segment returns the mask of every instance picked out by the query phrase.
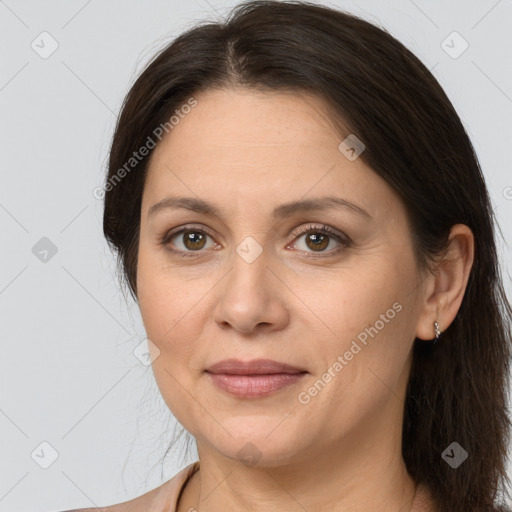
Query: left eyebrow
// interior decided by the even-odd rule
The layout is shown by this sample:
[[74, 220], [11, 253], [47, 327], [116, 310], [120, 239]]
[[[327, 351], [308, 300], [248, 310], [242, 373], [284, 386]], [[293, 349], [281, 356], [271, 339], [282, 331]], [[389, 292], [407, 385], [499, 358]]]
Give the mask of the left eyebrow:
[[331, 196], [316, 198], [295, 201], [283, 204], [275, 208], [272, 214], [275, 219], [292, 215], [301, 212], [307, 212], [315, 210], [321, 211], [329, 209], [342, 209], [359, 214], [371, 219], [372, 217], [365, 209], [344, 199]]
[[[272, 217], [275, 219], [283, 218], [297, 213], [315, 211], [324, 211], [330, 209], [341, 209], [355, 213], [371, 219], [372, 217], [364, 208], [341, 198], [330, 196], [325, 197], [315, 198], [304, 200], [299, 200], [286, 203], [280, 205], [275, 208], [272, 213]], [[168, 197], [149, 207], [148, 217], [159, 211], [167, 209], [187, 209], [201, 214], [220, 217], [225, 216], [225, 210], [211, 203], [204, 200], [192, 197]]]

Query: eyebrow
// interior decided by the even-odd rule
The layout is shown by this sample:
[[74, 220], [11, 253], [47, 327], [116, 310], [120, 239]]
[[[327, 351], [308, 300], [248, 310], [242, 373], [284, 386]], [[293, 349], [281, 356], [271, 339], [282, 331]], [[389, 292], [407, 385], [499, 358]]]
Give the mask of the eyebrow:
[[[330, 209], [343, 209], [363, 216], [371, 219], [372, 217], [365, 209], [344, 199], [331, 196], [294, 201], [277, 206], [272, 213], [273, 219], [283, 218], [298, 213], [313, 211], [324, 211]], [[160, 211], [171, 209], [187, 209], [201, 214], [220, 217], [225, 216], [225, 210], [207, 201], [192, 197], [168, 197], [151, 206], [148, 211], [148, 217], [153, 215]]]

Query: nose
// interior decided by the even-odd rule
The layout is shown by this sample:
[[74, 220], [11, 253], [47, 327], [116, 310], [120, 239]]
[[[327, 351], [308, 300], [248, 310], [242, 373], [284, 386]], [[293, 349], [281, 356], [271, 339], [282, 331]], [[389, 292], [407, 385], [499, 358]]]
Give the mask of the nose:
[[270, 265], [264, 250], [255, 260], [250, 263], [236, 253], [232, 267], [216, 289], [216, 294], [219, 298], [215, 313], [215, 320], [221, 329], [231, 328], [242, 334], [253, 334], [262, 331], [266, 333], [284, 328], [289, 323], [289, 311], [285, 302], [288, 289]]

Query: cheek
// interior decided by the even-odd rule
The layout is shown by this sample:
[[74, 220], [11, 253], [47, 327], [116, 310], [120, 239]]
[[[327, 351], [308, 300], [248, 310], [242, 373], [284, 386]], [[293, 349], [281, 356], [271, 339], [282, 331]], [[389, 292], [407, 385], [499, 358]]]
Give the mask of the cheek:
[[366, 266], [364, 272], [358, 272], [352, 267], [351, 272], [325, 282], [323, 287], [312, 289], [302, 289], [301, 294], [311, 299], [306, 301], [316, 315], [311, 316], [316, 326], [322, 326], [322, 342], [317, 344], [318, 364], [314, 365], [319, 377], [331, 368], [331, 372], [336, 374], [334, 387], [343, 387], [343, 392], [330, 397], [334, 400], [344, 399], [350, 394], [362, 397], [360, 390], [370, 387], [380, 379], [385, 383], [395, 381], [400, 375], [412, 343], [410, 323], [413, 315], [407, 302], [408, 270], [403, 268], [400, 277], [389, 265], [386, 269], [375, 266], [373, 270]]
[[160, 365], [164, 359], [168, 365], [173, 361], [173, 367], [178, 366], [174, 363], [185, 361], [192, 348], [192, 344], [187, 342], [195, 337], [194, 332], [198, 325], [193, 317], [199, 313], [201, 294], [192, 284], [188, 285], [186, 280], [180, 279], [175, 270], [168, 269], [160, 256], [144, 249], [139, 249], [139, 256], [137, 274], [138, 302], [147, 337], [157, 346], [163, 356], [158, 359]]
[[[325, 280], [318, 280], [313, 283], [307, 283], [297, 292], [309, 306], [319, 324], [323, 324], [330, 334], [330, 339], [337, 340], [342, 348], [347, 342], [360, 333], [364, 333], [365, 328], [378, 322], [378, 331], [389, 331], [389, 325], [396, 322], [399, 316], [393, 306], [400, 298], [400, 280], [396, 279], [392, 269], [388, 268], [384, 269], [376, 266], [372, 269], [366, 264], [361, 271], [354, 267], [335, 276], [326, 276]], [[382, 324], [381, 315], [384, 315], [384, 320], [390, 319], [389, 323]]]
[[194, 341], [198, 335], [196, 326], [200, 325], [196, 316], [199, 312], [201, 294], [192, 287], [188, 288], [186, 282], [165, 266], [157, 255], [140, 249], [139, 254], [137, 277], [138, 302], [147, 337], [154, 345], [152, 361], [152, 370], [161, 395], [167, 406], [182, 425], [190, 431], [193, 431], [195, 422], [190, 420], [190, 395], [193, 391], [193, 383], [191, 379], [190, 363], [195, 346]]
[[[362, 428], [362, 425], [374, 424], [378, 415], [389, 408], [389, 403], [394, 410], [393, 400], [401, 404], [394, 396], [400, 396], [404, 377], [405, 366], [411, 345], [407, 340], [406, 309], [400, 300], [400, 292], [379, 280], [372, 280], [371, 285], [353, 287], [340, 285], [337, 290], [330, 289], [330, 301], [325, 300], [321, 317], [333, 332], [318, 338], [313, 357], [315, 373], [305, 386], [301, 387], [298, 399], [303, 414], [307, 414], [313, 430], [323, 432], [326, 443], [333, 441], [345, 431]], [[337, 305], [331, 304], [331, 300], [337, 301]]]

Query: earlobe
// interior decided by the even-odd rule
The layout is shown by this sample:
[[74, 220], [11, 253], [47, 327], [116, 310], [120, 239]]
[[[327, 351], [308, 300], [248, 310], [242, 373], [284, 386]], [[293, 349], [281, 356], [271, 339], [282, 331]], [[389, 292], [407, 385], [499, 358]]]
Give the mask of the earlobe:
[[429, 276], [422, 310], [418, 320], [416, 335], [418, 339], [435, 341], [441, 337], [437, 334], [446, 330], [456, 317], [464, 296], [474, 259], [474, 237], [470, 228], [463, 224], [457, 224], [452, 227], [450, 232], [447, 250], [437, 263], [433, 275]]

